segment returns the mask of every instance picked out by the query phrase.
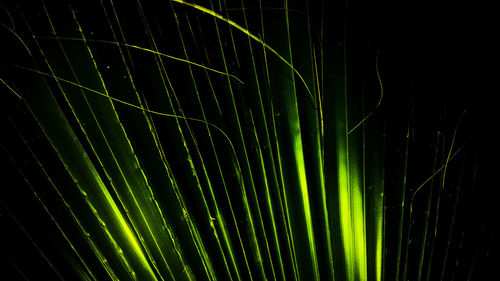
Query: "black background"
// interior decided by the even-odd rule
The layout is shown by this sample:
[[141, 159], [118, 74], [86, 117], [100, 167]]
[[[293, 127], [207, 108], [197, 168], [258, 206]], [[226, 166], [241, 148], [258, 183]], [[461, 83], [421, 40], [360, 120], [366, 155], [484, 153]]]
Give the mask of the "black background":
[[[402, 173], [400, 167], [406, 144], [405, 136], [410, 123], [411, 131], [407, 196], [433, 173], [430, 169], [436, 148], [436, 136], [438, 131], [445, 135], [445, 144], [439, 153], [447, 153], [459, 118], [467, 110], [459, 126], [455, 147], [464, 146], [465, 152], [452, 161], [448, 175], [450, 183], [444, 194], [454, 199], [457, 180], [463, 173], [464, 178], [455, 228], [464, 232], [463, 249], [455, 280], [464, 280], [477, 252], [473, 280], [495, 280], [496, 267], [499, 263], [497, 236], [499, 227], [498, 199], [496, 192], [498, 181], [497, 103], [498, 89], [494, 86], [492, 40], [499, 33], [492, 27], [491, 8], [475, 2], [461, 3], [454, 1], [353, 1], [346, 2], [310, 1], [312, 26], [318, 36], [322, 16], [325, 20], [325, 33], [333, 36], [325, 39], [325, 48], [337, 43], [339, 29], [346, 28], [348, 88], [354, 91], [370, 88], [366, 93], [375, 102], [378, 97], [378, 83], [373, 71], [375, 54], [380, 51], [380, 71], [385, 91], [382, 105], [377, 114], [383, 120], [384, 130], [387, 193], [386, 280], [394, 280], [394, 231], [398, 216], [392, 211], [397, 208], [401, 194], [389, 190], [400, 181]], [[40, 212], [33, 199], [29, 200], [31, 191], [11, 188], [23, 181], [11, 163], [8, 154], [2, 150], [0, 160], [2, 165], [1, 202], [16, 211], [15, 215], [34, 225], [35, 234], [43, 237], [43, 223], [30, 214]], [[2, 264], [10, 274], [17, 270], [6, 260], [13, 256], [28, 264], [35, 270], [46, 272], [26, 239], [10, 218], [5, 208], [1, 208]], [[9, 154], [18, 159], [25, 157], [13, 148], [24, 146], [20, 139], [9, 137], [12, 130], [7, 120], [13, 111], [29, 138], [36, 139], [42, 134], [21, 104], [13, 109], [11, 93], [2, 86], [0, 102], [2, 111], [2, 146], [11, 148]], [[1, 75], [12, 75], [6, 62], [10, 61], [10, 55], [18, 52], [18, 45], [7, 45], [1, 57]], [[27, 12], [36, 14], [40, 4], [36, 1], [20, 1]], [[411, 281], [416, 257], [410, 246], [408, 275]], [[440, 216], [445, 229], [452, 210], [446, 207]], [[454, 256], [460, 231], [453, 235], [450, 256]], [[22, 162], [25, 166], [21, 167], [28, 174], [37, 169], [36, 165]], [[162, 8], [150, 12], [150, 17], [161, 17]], [[8, 18], [2, 9], [0, 21], [8, 25]], [[84, 13], [86, 6], [73, 2], [74, 7]], [[442, 266], [442, 257], [436, 254], [436, 267]], [[477, 162], [476, 182], [472, 181], [472, 172]], [[13, 3], [3, 1], [6, 8], [15, 10]], [[424, 208], [417, 203], [414, 211], [417, 215]], [[448, 268], [455, 267], [454, 258], [449, 258]], [[92, 29], [92, 21], [88, 21], [87, 28]], [[40, 138], [40, 145], [49, 145]], [[430, 280], [439, 280], [437, 275]]]

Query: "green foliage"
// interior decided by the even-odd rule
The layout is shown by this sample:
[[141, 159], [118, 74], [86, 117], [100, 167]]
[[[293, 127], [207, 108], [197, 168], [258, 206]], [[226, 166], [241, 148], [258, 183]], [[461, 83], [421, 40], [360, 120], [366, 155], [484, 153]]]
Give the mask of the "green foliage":
[[462, 104], [443, 111], [447, 101], [430, 106], [421, 103], [439, 99], [419, 96], [425, 86], [434, 87], [442, 82], [400, 82], [408, 72], [414, 81], [416, 73], [402, 67], [393, 44], [377, 43], [377, 31], [370, 35], [355, 13], [362, 10], [333, 0], [316, 3], [305, 1], [97, 1], [81, 3], [23, 2], [4, 7], [1, 35], [7, 50], [2, 53], [1, 85], [2, 133], [1, 157], [6, 180], [0, 199], [2, 230], [12, 242], [0, 246], [9, 273], [28, 280], [449, 280], [471, 280], [482, 249], [474, 238], [485, 239], [485, 225], [478, 228], [467, 220], [464, 197], [473, 196], [478, 168], [477, 133], [471, 124], [475, 113], [466, 113]]

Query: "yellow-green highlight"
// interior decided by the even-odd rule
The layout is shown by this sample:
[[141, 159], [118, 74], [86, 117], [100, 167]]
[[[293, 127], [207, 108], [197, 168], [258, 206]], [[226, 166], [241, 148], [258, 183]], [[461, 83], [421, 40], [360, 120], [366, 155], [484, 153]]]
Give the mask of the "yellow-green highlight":
[[[294, 148], [296, 157], [297, 171], [299, 178], [300, 187], [302, 195], [302, 199], [304, 208], [304, 212], [306, 221], [307, 232], [309, 241], [309, 247], [312, 260], [314, 268], [315, 280], [319, 280], [319, 274], [317, 266], [317, 262], [315, 244], [314, 233], [313, 231], [312, 220], [308, 190], [307, 180], [306, 176], [305, 165], [303, 154], [303, 148], [301, 138], [300, 139], [300, 132], [294, 141]], [[300, 131], [300, 125], [298, 125], [299, 133]]]
[[376, 200], [377, 204], [376, 217], [375, 215], [376, 223], [376, 234], [375, 232], [376, 238], [375, 267], [376, 281], [382, 281], [382, 268], [383, 234], [382, 230], [383, 226], [383, 204], [384, 196], [382, 192]]
[[[347, 141], [347, 133], [337, 137], [337, 153], [338, 175], [339, 213], [341, 229], [341, 236], [345, 259], [345, 268], [346, 280], [357, 280], [364, 281], [368, 280], [367, 266], [367, 253], [365, 221], [365, 211], [363, 205], [363, 195], [361, 181], [358, 164], [352, 161], [354, 152], [348, 150]], [[377, 264], [377, 273], [381, 264]]]

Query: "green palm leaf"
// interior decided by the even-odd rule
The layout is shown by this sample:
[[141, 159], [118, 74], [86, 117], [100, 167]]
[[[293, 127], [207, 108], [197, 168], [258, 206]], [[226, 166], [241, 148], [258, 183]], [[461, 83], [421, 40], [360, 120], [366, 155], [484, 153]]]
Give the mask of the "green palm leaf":
[[[454, 104], [437, 88], [442, 82], [432, 70], [427, 80], [419, 80], [417, 56], [406, 56], [415, 64], [400, 61], [401, 50], [378, 29], [368, 26], [378, 13], [364, 11], [363, 4], [344, 1], [162, 1], [98, 1], [62, 3], [21, 1], [2, 5], [2, 38], [6, 49], [1, 58], [2, 170], [11, 183], [2, 188], [0, 220], [8, 241], [14, 239], [14, 245], [2, 244], [3, 262], [12, 278], [31, 280], [467, 280], [489, 276], [478, 272], [477, 264], [490, 256], [486, 251], [495, 226], [473, 222], [467, 214], [474, 204], [463, 199], [475, 196], [483, 157], [476, 149], [481, 140], [473, 123], [480, 119], [474, 106], [465, 106], [461, 92], [452, 97]], [[371, 7], [382, 13], [383, 6]]]

